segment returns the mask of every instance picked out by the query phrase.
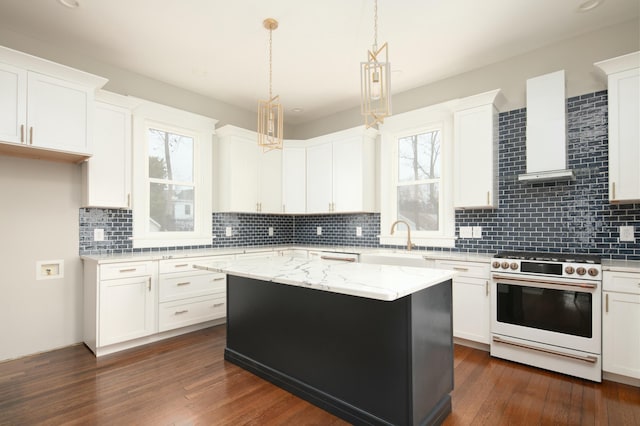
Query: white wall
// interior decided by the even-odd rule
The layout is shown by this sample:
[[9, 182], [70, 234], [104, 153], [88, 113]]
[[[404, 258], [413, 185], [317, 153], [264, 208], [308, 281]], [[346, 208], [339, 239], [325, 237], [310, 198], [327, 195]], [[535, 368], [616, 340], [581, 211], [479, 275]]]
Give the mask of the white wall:
[[[81, 179], [80, 166], [76, 165], [0, 156], [0, 361], [66, 346], [82, 341], [82, 265], [78, 255], [78, 223], [81, 189]], [[35, 280], [36, 261], [64, 259], [64, 275], [63, 279]]]

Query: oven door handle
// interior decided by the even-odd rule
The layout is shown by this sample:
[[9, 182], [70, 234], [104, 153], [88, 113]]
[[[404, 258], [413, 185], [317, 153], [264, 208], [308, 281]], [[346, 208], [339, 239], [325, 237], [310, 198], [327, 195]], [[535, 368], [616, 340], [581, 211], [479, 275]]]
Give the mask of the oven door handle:
[[493, 336], [492, 338], [493, 342], [505, 344], [523, 348], [536, 351], [543, 352], [555, 355], [578, 360], [589, 363], [595, 364], [598, 360], [598, 358], [594, 356], [581, 356], [549, 349], [525, 344], [518, 342], [509, 341], [499, 337]]
[[535, 278], [536, 279], [522, 278], [516, 278], [494, 274], [493, 276], [493, 280], [499, 280], [503, 281], [507, 284], [514, 284], [525, 283], [523, 284], [539, 283], [562, 286], [566, 286], [573, 287], [593, 289], [597, 288], [597, 284], [593, 283], [572, 283], [560, 282], [551, 280], [547, 280]]

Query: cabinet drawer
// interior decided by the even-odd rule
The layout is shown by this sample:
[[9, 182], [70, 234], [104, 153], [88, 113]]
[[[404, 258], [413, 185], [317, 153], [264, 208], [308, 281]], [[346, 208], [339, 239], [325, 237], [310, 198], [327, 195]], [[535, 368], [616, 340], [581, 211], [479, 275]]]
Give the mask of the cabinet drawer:
[[231, 259], [235, 256], [226, 255], [224, 256], [216, 256], [198, 257], [164, 260], [159, 261], [159, 272], [162, 274], [166, 273], [185, 272], [185, 271], [189, 272], [194, 271], [193, 264], [204, 264], [217, 261], [218, 260], [222, 261]]
[[438, 260], [436, 263], [436, 268], [441, 269], [453, 270], [461, 276], [481, 278], [482, 279], [489, 279], [490, 275], [490, 264], [488, 263], [453, 261], [444, 261]]
[[603, 276], [603, 290], [617, 292], [635, 294], [640, 294], [640, 273], [624, 272], [604, 271]]
[[100, 280], [133, 277], [148, 275], [152, 275], [153, 262], [125, 262], [127, 263], [106, 264], [100, 265]]
[[216, 294], [224, 294], [226, 290], [226, 275], [222, 273], [217, 273], [194, 271], [194, 272], [175, 274], [161, 274], [159, 288], [159, 301], [163, 302], [201, 296]]
[[176, 302], [168, 302], [159, 304], [159, 331], [164, 331], [195, 324], [215, 319], [226, 317], [226, 298], [222, 297], [204, 298], [200, 297]]

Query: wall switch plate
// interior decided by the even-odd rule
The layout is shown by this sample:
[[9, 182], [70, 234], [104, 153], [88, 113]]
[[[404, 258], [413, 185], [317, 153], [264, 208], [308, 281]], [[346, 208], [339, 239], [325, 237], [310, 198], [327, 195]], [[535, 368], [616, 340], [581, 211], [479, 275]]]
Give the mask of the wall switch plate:
[[53, 279], [64, 278], [64, 260], [47, 260], [43, 261], [36, 261], [36, 280]]
[[619, 241], [622, 242], [635, 242], [635, 226], [620, 226], [619, 229], [619, 236], [620, 234]]
[[273, 236], [274, 234], [274, 228], [272, 227], [268, 227], [268, 234], [269, 236]]
[[472, 227], [466, 226], [461, 226], [459, 229], [459, 238], [472, 238]]
[[322, 227], [317, 227], [316, 230], [316, 234], [318, 235], [322, 235]]
[[361, 237], [362, 235], [362, 227], [358, 226], [357, 228], [356, 226], [356, 235], [357, 237]]
[[476, 226], [472, 227], [472, 238], [482, 238], [482, 227], [480, 226]]
[[229, 227], [229, 226], [225, 228], [225, 236], [230, 237], [232, 236], [232, 227]]
[[104, 229], [94, 229], [94, 241], [104, 241]]

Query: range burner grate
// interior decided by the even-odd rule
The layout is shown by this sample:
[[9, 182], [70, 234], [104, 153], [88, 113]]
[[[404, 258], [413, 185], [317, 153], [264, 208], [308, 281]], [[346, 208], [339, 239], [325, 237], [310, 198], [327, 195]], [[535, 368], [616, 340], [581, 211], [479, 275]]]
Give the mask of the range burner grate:
[[496, 254], [493, 258], [526, 260], [533, 261], [558, 262], [597, 264], [601, 263], [600, 256], [584, 254], [562, 253], [538, 252], [503, 251]]

